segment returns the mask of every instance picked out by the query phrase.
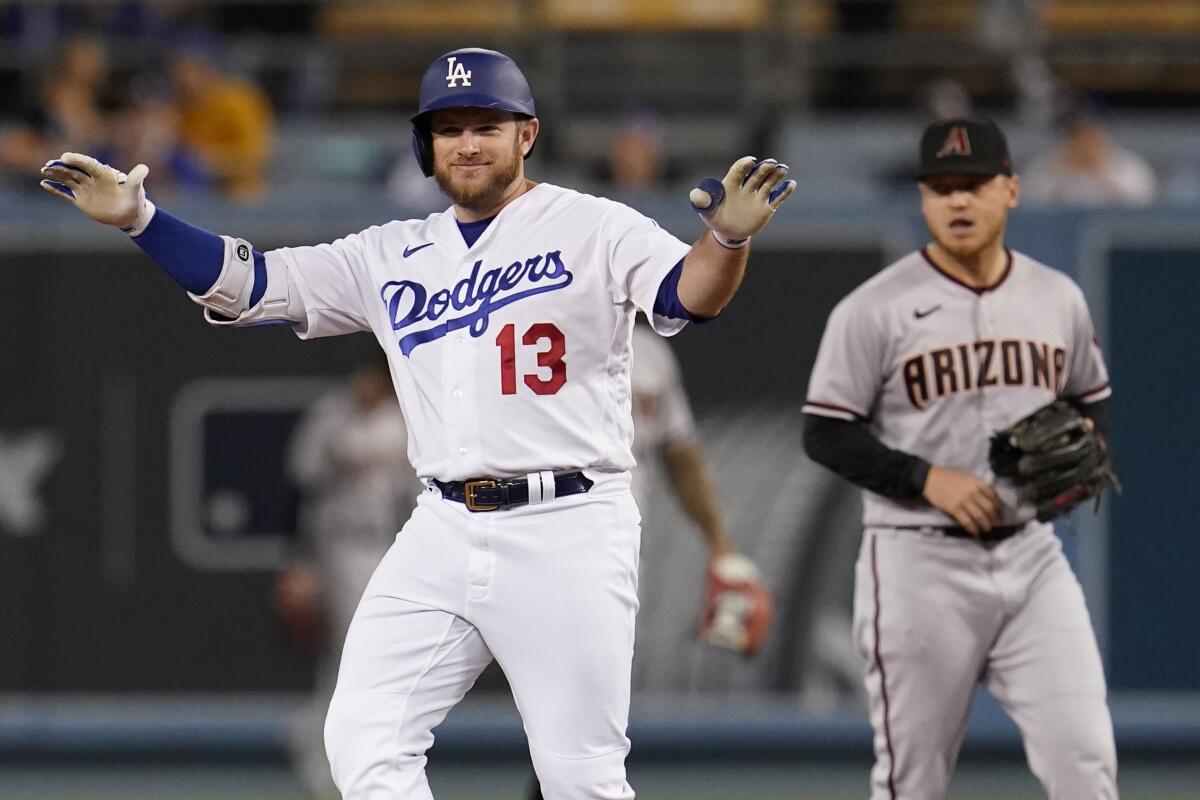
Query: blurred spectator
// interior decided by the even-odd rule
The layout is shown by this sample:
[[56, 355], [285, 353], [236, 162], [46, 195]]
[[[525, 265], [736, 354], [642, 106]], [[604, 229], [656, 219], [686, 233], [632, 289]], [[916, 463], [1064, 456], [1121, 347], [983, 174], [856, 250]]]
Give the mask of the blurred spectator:
[[961, 81], [951, 77], [941, 77], [923, 84], [919, 89], [917, 108], [924, 124], [947, 119], [966, 118], [973, 115], [973, 104], [970, 94]]
[[276, 582], [276, 604], [295, 642], [319, 651], [317, 683], [312, 703], [295, 718], [291, 735], [291, 749], [298, 776], [315, 797], [336, 797], [323, 744], [323, 723], [336, 680], [343, 639], [361, 595], [373, 571], [413, 508], [423, 487], [407, 460], [407, 430], [394, 392], [388, 365], [381, 351], [354, 371], [347, 384], [322, 397], [307, 411], [292, 440], [288, 469], [301, 490], [300, 543], [295, 561]]
[[1054, 150], [1041, 156], [1021, 170], [1023, 198], [1034, 204], [1068, 206], [1144, 206], [1154, 202], [1158, 190], [1157, 179], [1153, 169], [1143, 157], [1114, 143], [1109, 136], [1094, 105], [1079, 104], [1063, 116], [1061, 140]]
[[17, 171], [24, 175], [34, 174], [48, 160], [67, 150], [90, 152], [102, 149], [109, 136], [109, 126], [104, 111], [109, 75], [109, 59], [103, 43], [89, 36], [77, 36], [66, 41], [59, 50], [36, 96], [21, 114], [22, 123], [0, 136], [0, 168]]
[[610, 191], [651, 191], [660, 189], [680, 179], [682, 175], [678, 165], [668, 160], [665, 155], [666, 130], [662, 119], [653, 112], [639, 112], [628, 116], [614, 133], [607, 152], [596, 168], [596, 179]]
[[234, 199], [253, 200], [260, 198], [266, 190], [266, 171], [271, 153], [274, 131], [274, 117], [269, 101], [263, 91], [247, 81], [229, 74], [221, 63], [221, 46], [208, 35], [193, 33], [176, 42], [170, 53], [170, 74], [176, 97], [181, 142], [202, 157], [215, 178], [218, 188]]
[[112, 144], [108, 151], [96, 154], [97, 158], [127, 171], [139, 163], [147, 164], [153, 177], [152, 192], [156, 199], [163, 195], [171, 195], [181, 191], [202, 190], [212, 186], [212, 176], [201, 157], [181, 143], [178, 133], [178, 115], [166, 84], [156, 76], [146, 74], [137, 77], [131, 82], [126, 102], [114, 113], [112, 123]]

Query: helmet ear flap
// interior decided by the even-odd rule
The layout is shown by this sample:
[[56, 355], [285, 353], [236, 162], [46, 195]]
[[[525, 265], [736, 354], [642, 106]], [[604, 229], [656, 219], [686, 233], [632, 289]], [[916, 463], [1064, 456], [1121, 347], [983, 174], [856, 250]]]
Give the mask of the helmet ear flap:
[[431, 135], [429, 131], [419, 124], [414, 124], [412, 136], [412, 151], [425, 177], [432, 177], [434, 173]]

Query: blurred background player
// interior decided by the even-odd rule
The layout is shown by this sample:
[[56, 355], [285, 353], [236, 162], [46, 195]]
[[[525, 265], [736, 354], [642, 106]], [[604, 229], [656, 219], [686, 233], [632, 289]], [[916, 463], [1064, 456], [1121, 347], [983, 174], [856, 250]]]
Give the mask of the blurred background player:
[[290, 734], [291, 755], [299, 778], [314, 797], [336, 797], [322, 736], [325, 715], [335, 685], [342, 642], [362, 592], [377, 564], [416, 505], [416, 497], [424, 488], [407, 459], [407, 431], [382, 351], [362, 363], [343, 385], [320, 397], [303, 416], [291, 443], [288, 461], [290, 476], [302, 492], [298, 542], [293, 562], [279, 577], [275, 587], [276, 605], [293, 643], [318, 653], [316, 689], [311, 704], [296, 716]]
[[[661, 497], [647, 496], [653, 471], [662, 470], [672, 494], [705, 543], [709, 568], [707, 596], [698, 631], [700, 639], [708, 644], [751, 656], [761, 648], [768, 632], [773, 610], [770, 595], [755, 564], [737, 551], [720, 511], [718, 493], [696, 435], [695, 422], [677, 360], [668, 343], [641, 324], [634, 328], [632, 382], [634, 430], [634, 453], [638, 466], [633, 472], [633, 491], [641, 509], [663, 501]], [[655, 593], [654, 575], [644, 575], [640, 582], [644, 602]]]

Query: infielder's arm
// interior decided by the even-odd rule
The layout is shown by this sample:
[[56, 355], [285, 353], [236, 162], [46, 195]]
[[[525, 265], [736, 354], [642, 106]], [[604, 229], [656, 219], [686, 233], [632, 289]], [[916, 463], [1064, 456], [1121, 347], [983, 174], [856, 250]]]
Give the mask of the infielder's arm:
[[1001, 517], [1001, 504], [994, 488], [980, 477], [954, 469], [931, 464], [918, 456], [887, 447], [860, 422], [853, 422], [805, 413], [804, 446], [810, 458], [858, 486], [895, 500], [924, 500], [953, 518], [957, 523], [974, 535], [989, 530]]
[[711, 235], [707, 234], [695, 243], [685, 259], [678, 287], [678, 300], [693, 317], [716, 317], [732, 298], [743, 278], [748, 256], [747, 249], [751, 236], [763, 229], [783, 201], [795, 190], [796, 182], [788, 179], [789, 167], [772, 159], [759, 162], [752, 157], [745, 157], [736, 161], [722, 181], [706, 177], [690, 195], [691, 202], [709, 227]]
[[687, 440], [668, 442], [662, 449], [662, 457], [668, 478], [683, 510], [699, 529], [707, 547], [711, 559], [733, 551], [733, 547], [717, 506], [715, 488], [702, 453], [694, 442]]
[[917, 456], [887, 447], [861, 423], [812, 414], [804, 414], [804, 445], [806, 452], [811, 459], [860, 487], [889, 498], [899, 500], [914, 500], [921, 497], [931, 468], [930, 463]]
[[861, 308], [854, 293], [839, 304], [830, 315], [813, 370], [808, 401], [805, 406], [805, 448], [812, 459], [859, 486], [895, 500], [924, 500], [973, 534], [989, 530], [1001, 516], [1001, 504], [994, 488], [984, 479], [962, 471], [929, 463], [915, 455], [889, 448], [864, 424], [864, 410], [873, 408], [885, 369], [885, 355], [889, 338], [887, 323], [869, 308]]
[[1111, 433], [1110, 397], [1111, 391], [1108, 372], [1087, 304], [1082, 292], [1077, 285], [1072, 285], [1071, 322], [1072, 335], [1070, 367], [1061, 394], [1083, 415], [1092, 420], [1095, 432], [1107, 443]]

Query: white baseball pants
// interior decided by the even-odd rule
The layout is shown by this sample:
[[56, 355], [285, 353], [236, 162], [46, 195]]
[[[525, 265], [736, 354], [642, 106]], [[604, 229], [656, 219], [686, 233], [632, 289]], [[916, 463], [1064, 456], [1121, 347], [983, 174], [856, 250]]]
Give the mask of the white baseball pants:
[[535, 769], [547, 800], [628, 800], [634, 796], [625, 776], [626, 738], [635, 619], [640, 517], [631, 495], [628, 473], [588, 473], [596, 483], [590, 492], [505, 511], [473, 513], [460, 504], [442, 499], [436, 488], [426, 492], [371, 579], [348, 631], [336, 688], [325, 724], [325, 738], [335, 783], [346, 800], [427, 800], [432, 797], [424, 769], [434, 730], [494, 657], [505, 671], [523, 721]]

